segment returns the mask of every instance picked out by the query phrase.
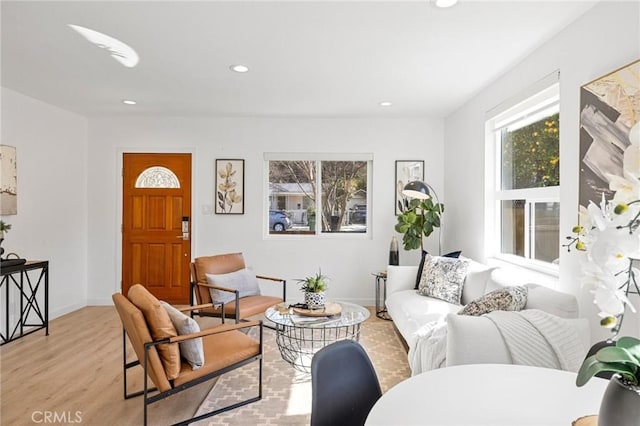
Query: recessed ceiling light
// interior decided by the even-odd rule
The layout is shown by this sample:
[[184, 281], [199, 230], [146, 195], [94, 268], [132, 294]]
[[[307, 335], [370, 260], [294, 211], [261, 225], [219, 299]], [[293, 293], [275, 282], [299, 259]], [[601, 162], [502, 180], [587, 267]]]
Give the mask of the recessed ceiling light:
[[127, 105], [136, 105], [137, 103], [136, 101], [132, 100], [123, 100], [122, 102]]
[[388, 107], [392, 106], [392, 102], [388, 101], [381, 101], [380, 103], [379, 101], [379, 106], [384, 107]]
[[113, 58], [122, 64], [123, 66], [131, 68], [136, 66], [139, 61], [139, 57], [135, 50], [121, 41], [107, 35], [84, 27], [71, 24], [67, 25], [80, 34], [88, 41], [100, 48], [107, 50]]
[[249, 67], [244, 65], [239, 64], [237, 65], [231, 65], [230, 68], [233, 71], [239, 73], [245, 73], [249, 71]]
[[435, 5], [438, 7], [443, 8], [447, 8], [455, 5], [458, 1], [459, 0], [435, 0]]

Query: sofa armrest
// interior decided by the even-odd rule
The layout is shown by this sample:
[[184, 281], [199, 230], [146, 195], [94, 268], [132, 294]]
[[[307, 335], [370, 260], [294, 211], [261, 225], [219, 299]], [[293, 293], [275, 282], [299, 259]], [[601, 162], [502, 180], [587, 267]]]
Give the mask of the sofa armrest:
[[386, 295], [388, 296], [398, 291], [415, 289], [415, 286], [418, 268], [417, 266], [400, 266], [388, 265], [387, 268]]

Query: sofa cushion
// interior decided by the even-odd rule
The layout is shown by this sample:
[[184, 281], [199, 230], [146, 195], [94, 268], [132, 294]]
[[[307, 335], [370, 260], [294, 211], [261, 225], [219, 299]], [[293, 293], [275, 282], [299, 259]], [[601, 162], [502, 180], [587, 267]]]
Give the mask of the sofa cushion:
[[386, 296], [387, 298], [392, 294], [398, 291], [413, 290], [414, 288], [417, 266], [404, 266], [388, 265], [387, 268], [386, 291]]
[[491, 320], [482, 316], [478, 317], [472, 316], [450, 314], [446, 316], [447, 326], [447, 339], [446, 362], [447, 366], [470, 364], [497, 363], [508, 364], [512, 362], [509, 352], [500, 333]]
[[567, 293], [562, 292], [543, 286], [536, 284], [526, 284], [528, 291], [527, 301], [525, 309], [539, 309], [563, 318], [578, 318], [579, 312], [578, 302], [575, 296]]
[[[244, 268], [234, 272], [223, 274], [206, 274], [207, 284], [228, 288], [234, 290], [238, 290], [240, 298], [248, 296], [260, 295], [260, 288], [255, 273], [248, 268]], [[235, 299], [235, 294], [215, 289], [210, 289], [212, 301], [219, 303], [225, 303]]]
[[387, 297], [386, 304], [387, 310], [389, 314], [393, 319], [394, 325], [398, 330], [410, 348], [416, 338], [415, 332], [426, 323], [440, 320], [450, 313], [455, 313], [460, 309], [459, 305], [452, 304], [441, 300], [418, 295], [416, 290], [412, 289], [397, 291]]
[[493, 291], [484, 295], [468, 304], [458, 312], [459, 314], [477, 316], [497, 310], [508, 311], [520, 311], [526, 306], [528, 288], [523, 286], [514, 286]]
[[485, 265], [467, 258], [461, 257], [461, 258], [469, 261], [469, 265], [463, 288], [461, 300], [462, 304], [465, 305], [487, 293], [487, 284], [493, 272], [496, 268]]
[[[189, 363], [193, 370], [201, 368], [204, 363], [204, 354], [202, 338], [197, 338], [179, 342], [180, 355]], [[199, 332], [200, 328], [197, 322], [192, 318], [165, 302], [160, 302], [169, 315], [170, 318], [179, 335], [185, 335]]]
[[[154, 296], [142, 285], [136, 284], [129, 289], [128, 298], [137, 308], [141, 310], [154, 340], [158, 340], [178, 336], [177, 332], [168, 314], [161, 304], [159, 300]], [[174, 380], [179, 374], [181, 365], [179, 347], [177, 343], [170, 344], [158, 344], [157, 348], [164, 367], [166, 376], [168, 380]]]
[[426, 255], [424, 267], [418, 291], [421, 295], [440, 299], [451, 303], [460, 304], [462, 291], [468, 268], [468, 261], [461, 259]]
[[[419, 264], [417, 274], [416, 276], [415, 289], [418, 289], [424, 267], [425, 260], [426, 258], [429, 254], [426, 250], [422, 250], [422, 254], [420, 263]], [[461, 254], [461, 251], [454, 251], [441, 256], [444, 257], [455, 258], [459, 258]]]

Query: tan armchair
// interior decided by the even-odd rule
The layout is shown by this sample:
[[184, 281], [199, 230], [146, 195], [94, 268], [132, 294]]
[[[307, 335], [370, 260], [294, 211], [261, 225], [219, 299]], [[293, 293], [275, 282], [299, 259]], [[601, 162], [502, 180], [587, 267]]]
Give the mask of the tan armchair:
[[[261, 321], [249, 321], [238, 324], [221, 325], [189, 334], [178, 335], [168, 316], [164, 318], [163, 308], [159, 301], [142, 286], [137, 284], [130, 289], [128, 298], [117, 292], [112, 298], [123, 325], [123, 357], [124, 395], [125, 399], [143, 395], [144, 425], [147, 424], [148, 405], [252, 362], [259, 361], [259, 371], [257, 379], [259, 383], [257, 396], [198, 416], [179, 423], [184, 425], [260, 400], [262, 396], [263, 329]], [[180, 355], [179, 343], [201, 337], [204, 362], [200, 368], [194, 370]], [[144, 369], [143, 390], [132, 393], [127, 392], [127, 370], [140, 365]], [[127, 335], [137, 356], [137, 361], [127, 362], [126, 344]], [[259, 339], [252, 338], [240, 330], [254, 327], [259, 329]], [[180, 311], [205, 308], [207, 306], [193, 306]], [[154, 383], [150, 387], [149, 378]]]
[[192, 289], [191, 295], [195, 294], [196, 301], [198, 305], [213, 303], [211, 295], [211, 289], [234, 294], [233, 300], [227, 303], [217, 304], [212, 308], [200, 308], [192, 313], [202, 316], [221, 317], [223, 324], [226, 317], [231, 317], [235, 319], [236, 323], [249, 317], [262, 313], [269, 307], [282, 302], [286, 301], [286, 280], [277, 278], [256, 275], [257, 279], [274, 283], [282, 284], [282, 298], [272, 296], [256, 295], [241, 297], [238, 290], [214, 285], [208, 283], [206, 274], [226, 274], [239, 271], [246, 267], [242, 253], [233, 253], [212, 256], [198, 257], [191, 263]]

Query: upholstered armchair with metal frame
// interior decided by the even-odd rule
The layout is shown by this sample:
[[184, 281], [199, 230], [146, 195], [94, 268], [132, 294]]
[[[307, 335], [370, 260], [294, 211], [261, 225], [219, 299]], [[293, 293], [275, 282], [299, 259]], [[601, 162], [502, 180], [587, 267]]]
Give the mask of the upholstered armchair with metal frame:
[[[207, 280], [207, 274], [222, 276], [240, 272], [246, 268], [242, 252], [210, 256], [198, 257], [191, 263], [192, 289], [191, 294], [195, 296], [195, 301], [198, 305], [207, 304], [214, 304], [213, 308], [202, 308], [192, 311], [192, 315], [220, 317], [224, 324], [225, 318], [234, 318], [236, 323], [249, 317], [262, 313], [269, 307], [282, 302], [286, 301], [286, 280], [278, 278], [256, 275], [256, 279], [272, 283], [276, 283], [282, 285], [282, 298], [257, 294], [244, 296], [237, 288], [231, 288], [212, 283]], [[226, 300], [212, 300], [212, 290], [221, 294], [228, 293]]]
[[[253, 362], [259, 362], [258, 383], [258, 395], [250, 398], [177, 423], [181, 425], [188, 424], [260, 400], [262, 395], [263, 328], [261, 321], [249, 321], [236, 324], [219, 325], [208, 329], [180, 335], [172, 325], [172, 319], [167, 316], [166, 308], [139, 283], [131, 288], [127, 297], [119, 293], [114, 294], [112, 298], [123, 325], [123, 355], [124, 399], [143, 395], [144, 425], [147, 424], [148, 405]], [[200, 366], [196, 368], [181, 356], [182, 346], [185, 342], [194, 342], [201, 338]], [[137, 366], [143, 367], [143, 389], [136, 392], [128, 393], [127, 384], [127, 371]], [[127, 335], [137, 356], [137, 361], [127, 362], [126, 343]], [[243, 331], [250, 328], [255, 328], [259, 330], [258, 338], [253, 338]], [[210, 304], [186, 308], [181, 311], [211, 307]], [[196, 322], [185, 315], [179, 314], [184, 320]]]

